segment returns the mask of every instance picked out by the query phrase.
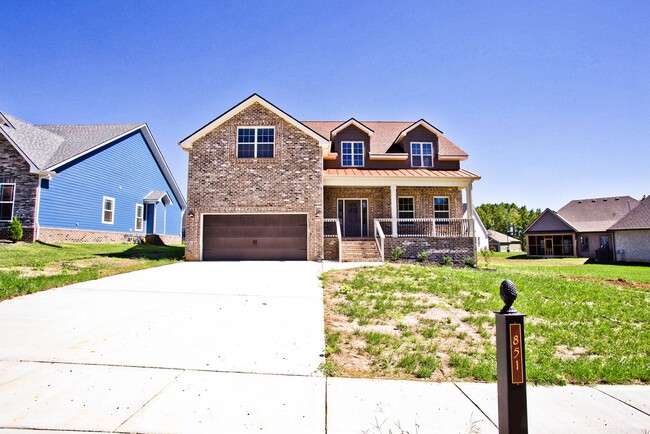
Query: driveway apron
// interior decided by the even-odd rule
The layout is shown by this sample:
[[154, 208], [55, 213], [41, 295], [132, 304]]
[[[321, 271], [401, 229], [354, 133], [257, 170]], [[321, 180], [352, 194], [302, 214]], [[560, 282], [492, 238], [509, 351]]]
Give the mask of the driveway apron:
[[0, 429], [32, 429], [147, 432], [239, 432], [325, 432], [325, 382], [318, 370], [324, 345], [322, 289], [318, 277], [322, 264], [299, 262], [222, 262], [218, 263], [183, 263], [120, 275], [21, 297], [0, 303]]

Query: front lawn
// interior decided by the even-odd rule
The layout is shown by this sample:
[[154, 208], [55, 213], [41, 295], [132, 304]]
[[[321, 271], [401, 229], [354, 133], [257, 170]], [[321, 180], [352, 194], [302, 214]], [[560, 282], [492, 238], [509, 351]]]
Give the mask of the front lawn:
[[0, 244], [0, 301], [14, 297], [47, 289], [108, 276], [172, 263], [182, 259], [184, 252], [184, 246], [163, 246], [144, 244], [65, 244], [53, 246], [36, 243], [30, 244], [21, 243], [19, 244]]
[[514, 307], [527, 315], [525, 323], [527, 374], [529, 381], [540, 384], [650, 383], [650, 267], [641, 267], [570, 263], [569, 261], [539, 262], [535, 260], [492, 258], [489, 265], [493, 270], [409, 265], [385, 265], [376, 268], [330, 271], [323, 276], [325, 285], [327, 361], [323, 368], [328, 374], [350, 376], [492, 381], [496, 381], [496, 361], [493, 312], [504, 305], [499, 297], [499, 285], [506, 278], [516, 283], [519, 295]]

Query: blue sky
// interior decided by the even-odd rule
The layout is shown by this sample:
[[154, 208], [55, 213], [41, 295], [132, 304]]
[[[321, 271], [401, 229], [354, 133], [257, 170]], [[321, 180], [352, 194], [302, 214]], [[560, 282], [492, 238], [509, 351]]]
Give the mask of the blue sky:
[[300, 120], [416, 120], [424, 117], [471, 156], [462, 166], [483, 176], [474, 186], [474, 203], [511, 202], [530, 207], [557, 209], [571, 199], [629, 194], [638, 199], [650, 191], [650, 1], [441, 2], [285, 1], [179, 2], [24, 1], [0, 0], [4, 14], [0, 56], [0, 109], [35, 124], [147, 122], [184, 192], [187, 184], [187, 155], [176, 143], [255, 91]]

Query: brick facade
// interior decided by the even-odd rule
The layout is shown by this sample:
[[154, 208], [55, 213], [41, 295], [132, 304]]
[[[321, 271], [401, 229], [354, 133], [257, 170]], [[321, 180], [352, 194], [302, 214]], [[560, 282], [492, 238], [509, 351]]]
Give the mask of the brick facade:
[[329, 238], [324, 238], [324, 259], [326, 260], [339, 261], [339, 243], [337, 238], [327, 237]]
[[39, 232], [39, 241], [52, 244], [67, 243], [77, 243], [100, 244], [119, 243], [132, 242], [132, 238], [137, 237], [143, 242], [154, 244], [181, 244], [182, 241], [180, 236], [159, 235], [148, 235], [127, 233], [77, 230], [71, 230], [51, 228], [41, 228]]
[[614, 234], [616, 254], [616, 260], [623, 262], [641, 262], [650, 263], [650, 230], [646, 229], [640, 230], [616, 230]]
[[440, 262], [444, 256], [450, 256], [455, 264], [463, 264], [465, 258], [469, 257], [476, 259], [476, 245], [473, 238], [469, 237], [447, 238], [392, 238], [388, 237], [385, 239], [384, 250], [385, 258], [390, 258], [392, 250], [397, 246], [401, 246], [404, 250], [403, 258], [415, 258], [420, 252], [428, 252], [430, 261]]
[[[194, 142], [189, 153], [188, 182], [188, 217], [186, 221], [186, 260], [199, 260], [201, 256], [201, 214], [278, 213], [307, 213], [308, 229], [308, 260], [319, 260], [323, 259], [323, 228], [322, 151], [317, 141], [260, 104], [255, 103], [235, 115], [206, 135]], [[237, 128], [246, 126], [275, 127], [275, 141], [274, 158], [256, 159], [238, 159], [236, 155]]]
[[[15, 183], [14, 212], [14, 216], [18, 217], [23, 227], [23, 241], [33, 242], [35, 238], [35, 219], [36, 199], [38, 183], [38, 176], [30, 173], [30, 166], [8, 141], [0, 134], [0, 161], [2, 161], [0, 168], [0, 182]], [[6, 229], [9, 225], [9, 222], [0, 222], [0, 238], [7, 238], [7, 233]]]
[[[391, 218], [391, 206], [390, 187], [324, 187], [325, 206], [325, 218], [337, 218], [337, 199], [368, 199], [369, 228], [373, 227], [375, 218]], [[434, 207], [433, 203], [434, 197], [449, 197], [450, 218], [462, 218], [463, 214], [462, 201], [462, 192], [459, 188], [439, 187], [397, 187], [397, 197], [414, 197], [415, 218], [430, 218], [434, 216]]]

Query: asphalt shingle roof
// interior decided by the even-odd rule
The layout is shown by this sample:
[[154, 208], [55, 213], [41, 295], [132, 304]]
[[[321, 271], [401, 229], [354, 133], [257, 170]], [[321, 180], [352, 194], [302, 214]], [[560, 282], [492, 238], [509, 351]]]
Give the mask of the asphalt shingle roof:
[[488, 231], [487, 229], [488, 237], [491, 239], [499, 243], [520, 243], [522, 242], [518, 239], [511, 237], [506, 234], [501, 233], [497, 231], [489, 229]]
[[[410, 127], [415, 122], [381, 121], [358, 121], [375, 132], [370, 137], [370, 153], [386, 153], [402, 131]], [[330, 139], [330, 132], [345, 122], [341, 121], [303, 121], [302, 123], [323, 137]], [[465, 152], [450, 141], [445, 136], [440, 135], [438, 139], [439, 155], [443, 156], [464, 157], [468, 157]]]
[[143, 125], [144, 124], [107, 124], [73, 125], [35, 125], [6, 113], [1, 113], [11, 125], [0, 124], [0, 130], [9, 138], [38, 169], [44, 170], [70, 159], [112, 139]]
[[637, 206], [639, 202], [635, 199], [629, 196], [623, 196], [619, 197], [611, 197], [577, 200], [573, 200], [556, 212], [574, 227], [579, 232], [603, 232], [608, 229]]
[[610, 228], [610, 229], [615, 230], [648, 229], [650, 229], [650, 200], [646, 197], [638, 203], [639, 204]]

